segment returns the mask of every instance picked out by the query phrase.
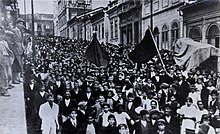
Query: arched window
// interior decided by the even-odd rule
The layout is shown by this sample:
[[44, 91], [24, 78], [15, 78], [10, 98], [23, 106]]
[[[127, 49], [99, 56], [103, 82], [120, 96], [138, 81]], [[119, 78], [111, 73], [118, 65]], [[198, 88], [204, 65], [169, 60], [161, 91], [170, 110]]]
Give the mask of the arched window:
[[164, 25], [162, 28], [162, 40], [163, 44], [164, 42], [168, 42], [168, 29], [167, 25]]
[[219, 48], [219, 40], [220, 34], [219, 27], [217, 25], [213, 25], [208, 29], [207, 36], [208, 43], [213, 45], [218, 48]]
[[177, 22], [175, 22], [172, 24], [171, 35], [172, 42], [177, 40], [178, 38], [179, 40], [179, 33], [180, 29], [179, 31], [179, 26]]
[[201, 42], [200, 41], [202, 40], [202, 36], [200, 28], [196, 27], [198, 28], [194, 28], [190, 30], [189, 37], [195, 41]]
[[169, 26], [165, 25], [162, 27], [162, 40], [161, 49], [169, 49], [168, 42], [168, 30], [169, 32], [168, 27]]
[[153, 32], [155, 40], [157, 44], [158, 47], [159, 45], [159, 29], [156, 27], [155, 27]]

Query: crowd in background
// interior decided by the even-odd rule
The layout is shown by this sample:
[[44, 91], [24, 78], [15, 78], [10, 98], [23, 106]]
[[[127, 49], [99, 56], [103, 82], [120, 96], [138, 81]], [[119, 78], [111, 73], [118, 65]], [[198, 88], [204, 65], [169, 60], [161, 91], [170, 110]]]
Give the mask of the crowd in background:
[[175, 65], [173, 58], [173, 53], [165, 50], [160, 51], [164, 63], [163, 65], [157, 56], [156, 56], [146, 63], [139, 65], [130, 61], [127, 55], [134, 48], [130, 46], [107, 44], [100, 43], [105, 49], [110, 57], [108, 68], [98, 67], [88, 61], [84, 56], [87, 47], [89, 42], [74, 40], [58, 37], [37, 37], [35, 46], [36, 52], [36, 61], [29, 55], [25, 62], [24, 86], [26, 105], [28, 117], [33, 121], [33, 125], [36, 130], [42, 130], [42, 134], [57, 133], [68, 134], [72, 134], [76, 133], [81, 134], [111, 134], [115, 133], [126, 134], [181, 134], [191, 133], [208, 134], [215, 134], [219, 126], [219, 99], [218, 101], [219, 78], [216, 72], [205, 70], [199, 67], [191, 70], [185, 73], [182, 67]]
[[160, 53], [164, 63], [156, 56], [146, 63], [140, 64], [133, 63], [127, 56], [135, 46], [129, 45], [127, 46], [101, 43], [101, 45], [107, 52], [110, 58], [109, 64], [106, 68], [97, 66], [87, 60], [84, 55], [89, 43], [88, 41], [82, 41], [59, 37], [36, 37], [35, 48], [33, 51], [32, 37], [26, 37], [23, 19], [19, 19], [14, 23], [4, 23], [0, 27], [0, 92], [2, 96], [10, 96], [8, 89], [13, 88], [13, 84], [18, 84], [24, 81], [24, 93], [26, 108], [27, 119], [31, 121], [31, 128], [44, 134], [53, 134], [57, 133], [68, 134], [111, 134], [115, 133], [126, 134], [185, 134], [189, 133], [208, 134], [213, 134], [219, 131], [220, 124], [219, 117], [219, 93], [220, 79], [216, 72], [208, 70], [198, 67], [187, 72], [185, 72], [183, 67], [176, 65], [173, 59], [173, 52], [162, 50]]

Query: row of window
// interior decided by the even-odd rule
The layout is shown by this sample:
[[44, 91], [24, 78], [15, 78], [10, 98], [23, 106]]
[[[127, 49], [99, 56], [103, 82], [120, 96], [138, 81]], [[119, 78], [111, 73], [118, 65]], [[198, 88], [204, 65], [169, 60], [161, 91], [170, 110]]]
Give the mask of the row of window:
[[[180, 31], [180, 30], [179, 26], [177, 22], [175, 22], [172, 24], [171, 31], [171, 41], [172, 43], [176, 41], [180, 36], [179, 37]], [[161, 35], [162, 33], [161, 38], [161, 45], [166, 44], [168, 44], [169, 40], [169, 29], [167, 25], [163, 25]], [[155, 39], [159, 48], [165, 48], [163, 47], [165, 46], [159, 46], [159, 37], [160, 33], [158, 28], [156, 27], [155, 27], [153, 32], [154, 34]], [[167, 48], [167, 49], [171, 49], [169, 48]], [[165, 47], [166, 48], [166, 45]]]
[[[154, 1], [153, 2], [153, 11], [157, 11], [161, 8], [159, 7], [163, 8], [167, 8], [169, 5], [173, 5], [181, 1], [179, 0], [156, 0]], [[146, 14], [150, 14], [150, 3], [146, 4], [148, 5], [145, 5], [144, 11], [145, 9], [144, 13]], [[161, 6], [159, 5], [162, 4]]]
[[115, 21], [111, 21], [110, 24], [110, 35], [111, 39], [116, 38], [118, 38], [118, 20], [113, 20]]
[[105, 32], [103, 31], [105, 31], [104, 28], [104, 23], [103, 23], [93, 26], [93, 32], [94, 30], [97, 34], [97, 38], [100, 39], [104, 39]]

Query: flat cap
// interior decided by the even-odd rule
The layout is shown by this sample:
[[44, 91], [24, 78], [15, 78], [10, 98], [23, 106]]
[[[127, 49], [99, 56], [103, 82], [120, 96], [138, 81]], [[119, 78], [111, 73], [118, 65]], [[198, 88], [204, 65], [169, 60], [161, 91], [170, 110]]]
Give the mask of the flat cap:
[[166, 122], [164, 119], [158, 119], [157, 122], [158, 125], [164, 124], [165, 126]]
[[25, 22], [22, 18], [18, 18], [16, 21], [16, 23], [22, 22], [25, 23]]

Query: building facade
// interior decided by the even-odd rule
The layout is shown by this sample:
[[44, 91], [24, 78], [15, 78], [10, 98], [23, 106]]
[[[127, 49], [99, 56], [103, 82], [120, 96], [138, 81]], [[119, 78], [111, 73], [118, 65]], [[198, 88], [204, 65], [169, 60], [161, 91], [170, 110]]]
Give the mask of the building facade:
[[118, 14], [120, 21], [120, 43], [124, 45], [132, 45], [137, 44], [140, 42], [141, 38], [141, 9], [141, 0], [123, 0], [119, 5], [117, 9]]
[[[36, 13], [35, 15], [34, 13], [34, 27], [35, 35], [38, 36], [43, 36], [54, 35], [54, 29], [53, 14], [40, 14]], [[28, 15], [21, 15], [21, 16], [25, 21], [26, 19], [26, 28], [30, 31], [32, 31], [32, 15], [30, 14], [26, 14]]]
[[60, 0], [54, 0], [53, 3], [53, 15], [54, 19], [53, 17], [54, 29], [54, 35], [56, 36], [60, 36], [60, 31], [58, 25], [59, 24], [58, 21], [59, 10], [57, 9], [59, 9], [58, 2]]
[[117, 44], [115, 45], [120, 44], [120, 21], [117, 10], [119, 5], [119, 1], [117, 0], [115, 0], [111, 2], [108, 5], [106, 10], [105, 11], [105, 33], [106, 43]]
[[[79, 15], [69, 21], [68, 24], [69, 33], [73, 39], [82, 39], [91, 40], [93, 31], [97, 33], [97, 37], [100, 42], [106, 43], [117, 44], [115, 45], [122, 44], [126, 45], [131, 44], [138, 44], [141, 39], [141, 1], [129, 0], [124, 1], [120, 0], [112, 0], [105, 8], [101, 7], [97, 8], [85, 13], [86, 14]], [[86, 33], [86, 37], [84, 37], [85, 35]]]
[[104, 42], [105, 37], [104, 36], [105, 29], [104, 28], [104, 9], [103, 7], [99, 7], [83, 14], [79, 15], [76, 16], [69, 21], [68, 20], [68, 24], [67, 28], [69, 32], [69, 36], [71, 39], [84, 40], [89, 40], [89, 42], [92, 38], [93, 32], [96, 32], [98, 40], [101, 42]]
[[[174, 43], [179, 39], [179, 38], [184, 37], [183, 26], [183, 20], [181, 15], [179, 11], [179, 8], [185, 4], [187, 2], [184, 0], [153, 0], [152, 5], [153, 3], [153, 27], [152, 31], [155, 37], [156, 42], [159, 49], [173, 50]], [[142, 32], [145, 33], [145, 32], [148, 28], [149, 25], [150, 27], [151, 15], [151, 11], [150, 0], [146, 1], [142, 4]], [[142, 34], [143, 38], [144, 34]]]
[[104, 23], [105, 21], [105, 17], [104, 8], [101, 9], [101, 10], [97, 12], [93, 15], [92, 15], [90, 19], [91, 21], [91, 27], [93, 28], [88, 31], [90, 31], [90, 35], [89, 38], [92, 38], [91, 30], [92, 30], [92, 34], [94, 32], [96, 32], [97, 38], [99, 41], [99, 42], [103, 42], [104, 44], [105, 40], [105, 27]]
[[6, 22], [15, 22], [19, 16], [19, 9], [17, 0], [0, 0], [0, 23], [1, 25], [3, 21], [6, 20], [8, 21]]
[[92, 0], [56, 0], [54, 4], [54, 10], [56, 13], [54, 17], [55, 25], [56, 26], [54, 26], [57, 32], [56, 31], [55, 35], [65, 37], [69, 37], [69, 32], [67, 27], [68, 25], [68, 21], [69, 21], [76, 16], [84, 13], [91, 10], [92, 6]]
[[[186, 37], [192, 38], [193, 40], [204, 43], [207, 43], [219, 48], [220, 42], [219, 44], [220, 36], [220, 1], [218, 0], [209, 0], [211, 1], [203, 0], [197, 0], [197, 2], [183, 6], [181, 9], [183, 16], [184, 28], [185, 34], [186, 32]], [[211, 69], [220, 72], [220, 58], [218, 57], [212, 57], [203, 63], [203, 67], [207, 69]]]
[[[132, 45], [138, 44], [144, 36], [144, 34], [150, 24], [151, 18], [151, 0], [141, 1], [143, 0], [112, 0], [106, 7], [102, 8], [102, 7], [90, 10], [82, 14], [77, 14], [70, 16], [68, 22], [64, 14], [68, 14], [64, 11], [58, 17], [59, 22], [58, 27], [62, 37], [69, 37], [75, 39], [82, 39], [91, 40], [93, 31], [95, 31], [100, 42], [115, 44]], [[179, 9], [187, 3], [190, 4], [196, 1], [182, 0], [152, 0], [153, 6], [153, 32], [159, 49], [163, 49], [172, 50], [173, 47], [178, 38], [185, 37], [186, 35], [183, 26], [183, 17]], [[64, 21], [60, 17], [65, 17]]]

